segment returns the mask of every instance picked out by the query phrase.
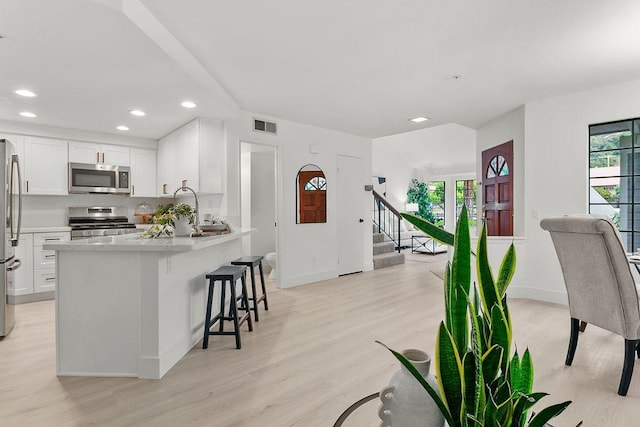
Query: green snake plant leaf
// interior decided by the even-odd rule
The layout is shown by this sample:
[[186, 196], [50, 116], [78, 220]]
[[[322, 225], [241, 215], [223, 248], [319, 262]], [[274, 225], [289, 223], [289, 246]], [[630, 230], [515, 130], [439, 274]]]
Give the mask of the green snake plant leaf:
[[413, 214], [407, 213], [400, 214], [409, 222], [417, 228], [434, 239], [442, 243], [450, 246], [454, 246], [454, 234], [451, 233], [426, 220], [423, 218]]
[[478, 386], [484, 387], [484, 384], [478, 384], [478, 371], [476, 368], [476, 359], [472, 351], [468, 351], [463, 357], [462, 361], [463, 367], [463, 380], [462, 384], [463, 390], [464, 407], [467, 414], [476, 417], [480, 407], [479, 397], [477, 392]]
[[513, 389], [521, 392], [526, 394], [530, 394], [532, 390], [534, 374], [534, 369], [532, 359], [529, 351], [527, 347], [524, 353], [521, 360], [520, 365], [520, 375], [518, 387], [519, 388]]
[[482, 357], [482, 366], [483, 374], [485, 382], [491, 383], [498, 375], [502, 358], [503, 349], [497, 345], [493, 345], [490, 349], [485, 352]]
[[452, 302], [454, 298], [454, 294], [455, 290], [452, 284], [451, 265], [448, 260], [445, 267], [444, 280], [444, 286], [445, 308], [445, 324], [448, 330], [452, 330], [454, 321], [453, 316]]
[[546, 422], [562, 413], [566, 408], [573, 401], [566, 401], [561, 403], [549, 406], [542, 410], [533, 417], [528, 423], [528, 427], [543, 427]]
[[502, 426], [509, 425], [510, 421], [513, 417], [514, 408], [514, 404], [511, 398], [512, 395], [511, 390], [509, 383], [505, 381], [499, 386], [494, 394], [494, 400], [497, 404], [497, 415], [498, 425]]
[[499, 293], [499, 298], [502, 298], [504, 296], [513, 276], [515, 271], [516, 261], [516, 253], [514, 244], [512, 243], [505, 254], [501, 263], [497, 283], [497, 290]]
[[497, 405], [493, 398], [493, 394], [488, 394], [487, 398], [487, 402], [484, 411], [484, 421], [486, 426], [499, 426], [497, 418], [498, 414], [498, 410]]
[[451, 417], [454, 422], [448, 421], [450, 426], [457, 426], [461, 424], [461, 417], [463, 414], [463, 403], [462, 378], [463, 372], [462, 363], [453, 337], [442, 321], [440, 323], [436, 339], [436, 347], [435, 370], [441, 395], [447, 407]]
[[438, 393], [417, 370], [409, 360], [402, 354], [391, 349], [379, 341], [376, 342], [389, 350], [401, 363], [406, 368], [407, 368], [416, 379], [423, 387], [435, 402], [447, 422], [450, 426], [454, 426], [453, 420], [447, 406]]
[[519, 392], [515, 392], [516, 398], [515, 397], [514, 414], [513, 421], [512, 425], [516, 427], [524, 427], [527, 419], [527, 414], [529, 409], [542, 398], [548, 395], [547, 393], [538, 393], [524, 394]]
[[509, 378], [511, 385], [512, 390], [523, 392], [520, 389], [520, 360], [517, 348], [510, 362], [509, 371]]
[[480, 293], [482, 301], [484, 312], [490, 314], [494, 304], [499, 303], [498, 290], [496, 286], [488, 257], [487, 242], [487, 232], [486, 225], [483, 225], [481, 233], [477, 245], [476, 267]]
[[499, 345], [503, 350], [501, 366], [503, 370], [506, 374], [509, 364], [509, 351], [511, 343], [511, 331], [503, 310], [500, 306], [496, 305], [495, 304], [491, 312], [491, 337], [490, 341], [492, 345], [495, 344]]
[[454, 338], [456, 347], [461, 350], [468, 348], [468, 296], [470, 293], [471, 279], [470, 262], [471, 258], [470, 239], [466, 208], [463, 206], [456, 228], [454, 250], [451, 268], [452, 283], [451, 284], [453, 289], [451, 305], [452, 314], [452, 327], [450, 331]]
[[[467, 413], [471, 412], [474, 418], [483, 421], [483, 408], [486, 403], [485, 390], [485, 383], [483, 370], [482, 357], [483, 353], [482, 348], [481, 328], [478, 319], [477, 312], [478, 308], [474, 301], [470, 301], [469, 305], [471, 324], [471, 349], [473, 356], [473, 360], [474, 365], [473, 370], [475, 372], [473, 385], [474, 389], [473, 406], [469, 406], [468, 402], [465, 401], [465, 406]], [[471, 383], [466, 381], [465, 377], [465, 382], [462, 386], [471, 386]], [[469, 393], [471, 390], [465, 390], [465, 393]]]

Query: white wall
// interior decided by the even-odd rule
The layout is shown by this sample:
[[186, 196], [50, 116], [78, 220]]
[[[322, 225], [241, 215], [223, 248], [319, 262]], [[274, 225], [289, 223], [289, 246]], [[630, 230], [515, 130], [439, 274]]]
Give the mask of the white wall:
[[528, 273], [527, 287], [535, 288], [542, 299], [557, 300], [559, 295], [566, 296], [559, 264], [549, 234], [538, 227], [540, 219], [559, 215], [588, 212], [588, 125], [598, 123], [640, 117], [640, 80], [625, 83], [559, 97], [528, 103], [526, 109], [524, 129], [526, 142], [525, 149], [526, 166], [525, 177], [525, 226], [528, 256], [524, 263]]
[[446, 229], [455, 229], [455, 179], [475, 179], [476, 149], [476, 131], [456, 124], [448, 124], [440, 126], [374, 139], [372, 145], [373, 175], [385, 177], [387, 198], [398, 210], [405, 211], [406, 195], [411, 179], [417, 178], [425, 182], [433, 180], [444, 180], [446, 194], [445, 207], [446, 211], [445, 218]]
[[257, 255], [263, 255], [276, 250], [275, 243], [276, 199], [275, 187], [276, 183], [275, 178], [275, 155], [273, 151], [271, 152], [251, 152], [251, 226], [259, 230], [250, 236], [251, 238], [252, 252]]
[[[337, 257], [339, 240], [337, 230], [336, 205], [336, 194], [330, 187], [336, 182], [337, 172], [337, 158], [339, 154], [363, 158], [363, 167], [362, 186], [371, 182], [371, 139], [365, 138], [243, 111], [239, 119], [226, 122], [229, 146], [239, 146], [241, 142], [257, 143], [278, 147], [277, 170], [278, 187], [277, 234], [279, 287], [289, 287], [337, 277]], [[296, 178], [298, 170], [304, 165], [310, 163], [315, 164], [323, 169], [329, 186], [327, 197], [327, 222], [323, 224], [296, 224]], [[278, 124], [278, 134], [274, 135], [252, 131], [252, 117], [274, 121]], [[366, 229], [367, 234], [363, 232], [365, 270], [372, 268], [372, 245], [370, 231]], [[239, 169], [240, 157], [238, 148], [236, 160], [229, 158], [229, 163], [238, 164], [238, 170], [234, 173], [228, 169], [228, 191], [237, 186], [239, 192]], [[370, 199], [366, 196], [362, 208], [362, 216], [369, 214]], [[230, 200], [227, 208], [239, 210], [239, 198], [233, 207]], [[316, 154], [310, 152], [310, 145], [314, 145]]]
[[524, 213], [525, 159], [524, 152], [525, 141], [524, 130], [525, 108], [521, 106], [487, 123], [477, 130], [477, 142], [476, 173], [478, 177], [478, 205], [480, 213], [483, 205], [483, 193], [481, 184], [484, 174], [482, 167], [482, 151], [504, 143], [513, 140], [514, 164], [509, 168], [512, 174], [514, 219], [513, 228], [515, 236], [525, 236], [523, 219]]
[[[513, 297], [525, 297], [559, 303], [566, 303], [566, 293], [558, 260], [550, 236], [538, 226], [541, 218], [588, 212], [588, 125], [598, 123], [640, 117], [640, 104], [636, 101], [640, 96], [640, 80], [629, 82], [558, 97], [534, 101], [493, 120], [478, 130], [478, 165], [482, 149], [513, 139], [514, 143], [514, 161], [517, 168], [515, 176], [514, 195], [515, 208], [514, 229], [519, 237], [515, 238], [517, 257], [516, 273], [508, 294]], [[489, 238], [489, 250], [495, 273], [501, 258], [509, 243], [506, 238]]]

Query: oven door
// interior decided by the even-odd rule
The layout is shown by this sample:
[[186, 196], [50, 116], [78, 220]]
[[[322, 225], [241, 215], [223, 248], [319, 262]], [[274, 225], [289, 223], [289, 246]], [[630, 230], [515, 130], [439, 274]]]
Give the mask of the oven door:
[[106, 193], [111, 194], [115, 193], [122, 194], [130, 194], [129, 173], [129, 168], [120, 166], [96, 164], [69, 163], [69, 193]]

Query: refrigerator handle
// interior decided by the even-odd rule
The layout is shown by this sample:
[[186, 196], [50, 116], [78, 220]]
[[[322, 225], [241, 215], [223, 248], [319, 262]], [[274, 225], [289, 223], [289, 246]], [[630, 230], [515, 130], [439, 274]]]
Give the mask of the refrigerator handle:
[[21, 265], [21, 260], [19, 259], [15, 259], [13, 263], [9, 266], [7, 268], [8, 271], [14, 271], [18, 269]]
[[[20, 237], [22, 214], [22, 197], [21, 172], [18, 155], [12, 153], [11, 160], [10, 187], [9, 202], [11, 241], [12, 246], [17, 246]], [[13, 195], [14, 165], [15, 165], [18, 178], [18, 215], [16, 233], [14, 238], [13, 227]]]

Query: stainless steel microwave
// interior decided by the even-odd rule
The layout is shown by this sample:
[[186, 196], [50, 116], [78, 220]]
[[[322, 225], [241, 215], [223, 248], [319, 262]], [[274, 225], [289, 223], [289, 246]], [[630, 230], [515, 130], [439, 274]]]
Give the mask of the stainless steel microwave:
[[130, 194], [130, 168], [125, 166], [121, 166], [98, 164], [69, 163], [69, 193], [94, 193], [117, 194]]

